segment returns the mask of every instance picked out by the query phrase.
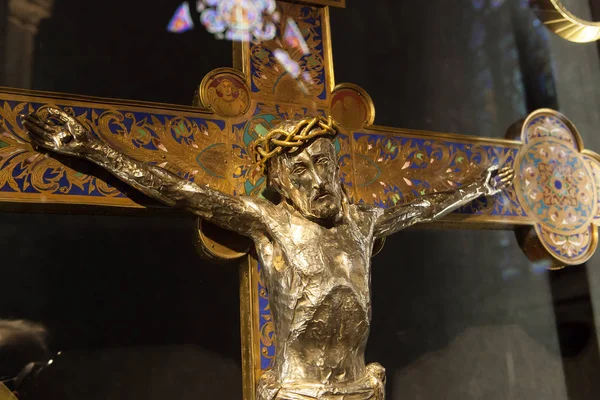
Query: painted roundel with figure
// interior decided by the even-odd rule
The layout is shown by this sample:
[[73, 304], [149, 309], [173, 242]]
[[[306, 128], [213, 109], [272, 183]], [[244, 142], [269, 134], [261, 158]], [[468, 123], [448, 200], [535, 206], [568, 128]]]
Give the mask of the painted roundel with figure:
[[375, 117], [375, 108], [372, 99], [365, 90], [354, 84], [345, 83], [340, 84], [335, 87], [331, 97], [330, 112], [337, 122], [344, 128], [349, 131], [354, 131], [373, 124]]
[[219, 68], [206, 75], [200, 85], [199, 91], [201, 103], [205, 106], [213, 110], [214, 113], [222, 117], [238, 117], [246, 113], [250, 106], [250, 91], [246, 85], [242, 74], [238, 71], [232, 68]]
[[593, 224], [598, 212], [598, 203], [595, 180], [592, 170], [592, 165], [580, 151], [583, 147], [578, 133], [572, 123], [562, 115], [552, 110], [539, 110], [527, 118], [522, 127], [521, 138], [524, 143], [515, 164], [519, 177], [515, 183], [517, 195], [527, 214], [536, 221], [536, 230], [543, 245], [556, 258], [568, 264], [582, 263], [590, 257], [596, 245], [596, 228]]

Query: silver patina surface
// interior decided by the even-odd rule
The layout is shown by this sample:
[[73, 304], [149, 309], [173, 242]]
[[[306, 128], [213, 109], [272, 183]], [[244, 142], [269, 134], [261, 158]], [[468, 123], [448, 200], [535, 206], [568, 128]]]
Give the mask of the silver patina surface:
[[24, 116], [24, 123], [34, 143], [51, 151], [87, 159], [105, 168], [122, 180], [146, 194], [169, 205], [181, 207], [220, 226], [250, 237], [254, 242], [264, 273], [277, 334], [277, 351], [273, 368], [261, 378], [257, 392], [258, 400], [297, 400], [301, 399], [340, 400], [384, 399], [385, 370], [378, 364], [365, 365], [364, 354], [370, 327], [370, 261], [374, 240], [394, 233], [416, 223], [432, 221], [483, 195], [493, 195], [511, 183], [514, 173], [513, 169], [490, 167], [479, 179], [453, 191], [425, 196], [418, 200], [386, 209], [350, 203], [340, 181], [334, 143], [337, 127], [331, 119], [319, 117], [284, 124], [254, 144], [258, 166], [267, 174], [269, 189], [279, 198], [272, 201], [251, 197], [235, 197], [189, 182], [158, 167], [139, 162], [119, 153], [96, 138], [74, 119], [58, 109], [49, 109], [50, 116], [43, 120], [35, 115]]

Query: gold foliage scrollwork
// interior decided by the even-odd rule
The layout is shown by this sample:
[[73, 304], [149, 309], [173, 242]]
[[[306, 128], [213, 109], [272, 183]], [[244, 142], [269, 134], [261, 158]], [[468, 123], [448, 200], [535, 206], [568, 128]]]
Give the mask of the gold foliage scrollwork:
[[5, 188], [8, 192], [23, 193], [41, 193], [44, 200], [44, 195], [73, 193], [82, 194], [89, 194], [96, 193], [108, 197], [115, 197], [120, 194], [117, 190], [92, 176], [71, 170], [49, 155], [36, 152], [28, 142], [28, 137], [19, 120], [19, 115], [35, 111], [30, 103], [19, 103], [12, 105], [8, 102], [4, 102], [0, 111], [0, 188]]
[[[358, 200], [376, 204], [384, 207], [410, 201], [427, 194], [453, 190], [477, 177], [491, 164], [512, 166], [518, 150], [517, 146], [487, 146], [483, 144], [474, 144], [453, 140], [438, 140], [430, 138], [407, 137], [389, 134], [367, 132], [354, 134], [355, 190]], [[484, 199], [467, 206], [462, 212], [511, 216], [525, 216], [513, 188], [508, 188], [493, 203]]]
[[[231, 189], [227, 174], [227, 160], [230, 156], [223, 131], [226, 125], [223, 121], [205, 118], [101, 108], [57, 106], [74, 117], [91, 131], [116, 149], [140, 161], [156, 164], [199, 184], [207, 184], [228, 193]], [[94, 176], [79, 172], [60, 162], [52, 156], [35, 151], [29, 143], [28, 135], [21, 125], [19, 115], [26, 113], [36, 112], [43, 115], [48, 106], [58, 107], [52, 104], [4, 101], [0, 109], [0, 189], [6, 199], [12, 196], [19, 200], [26, 200], [28, 196], [36, 195], [44, 201], [65, 201], [59, 196], [64, 195], [86, 196], [86, 200], [78, 199], [85, 203], [127, 206], [136, 204], [125, 198], [120, 191]]]
[[263, 366], [267, 365], [270, 367], [274, 360], [275, 354], [276, 340], [275, 327], [271, 312], [270, 306], [268, 302], [268, 292], [263, 280], [262, 274], [259, 274], [258, 290], [259, 294], [259, 316], [260, 324], [259, 328], [260, 332], [260, 347], [261, 363]]

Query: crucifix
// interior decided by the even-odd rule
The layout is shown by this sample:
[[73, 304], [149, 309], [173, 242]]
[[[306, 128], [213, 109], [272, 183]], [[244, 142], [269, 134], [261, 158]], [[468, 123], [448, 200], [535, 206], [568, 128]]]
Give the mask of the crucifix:
[[[0, 200], [5, 208], [37, 207], [58, 209], [68, 205], [137, 209], [160, 206], [143, 200], [135, 201], [94, 173], [86, 173], [69, 158], [57, 158], [36, 147], [87, 159], [102, 166], [136, 188], [168, 205], [180, 205], [199, 214], [198, 248], [213, 258], [241, 260], [241, 306], [245, 399], [266, 399], [349, 395], [383, 399], [383, 369], [377, 365], [365, 366], [361, 358], [368, 329], [368, 259], [388, 234], [416, 222], [437, 221], [445, 226], [516, 230], [528, 257], [551, 268], [581, 263], [592, 255], [597, 245], [599, 156], [585, 149], [574, 125], [564, 116], [552, 110], [538, 110], [508, 130], [509, 140], [496, 140], [374, 126], [375, 108], [368, 94], [355, 84], [334, 84], [327, 4], [344, 6], [338, 1], [279, 2], [282, 21], [291, 18], [297, 24], [307, 44], [307, 53], [279, 40], [235, 43], [235, 68], [223, 68], [210, 72], [200, 84], [194, 107], [179, 107], [7, 90], [2, 94], [0, 150]], [[252, 238], [258, 258], [241, 237], [220, 231], [202, 221], [210, 221]], [[281, 48], [302, 73], [292, 73], [275, 57]], [[497, 174], [492, 166], [507, 165], [517, 171], [513, 187], [505, 187], [512, 175], [510, 168]], [[324, 280], [328, 289], [307, 290]], [[275, 344], [275, 333], [288, 333]], [[299, 76], [308, 77], [300, 86]], [[339, 246], [360, 243], [358, 247]]]

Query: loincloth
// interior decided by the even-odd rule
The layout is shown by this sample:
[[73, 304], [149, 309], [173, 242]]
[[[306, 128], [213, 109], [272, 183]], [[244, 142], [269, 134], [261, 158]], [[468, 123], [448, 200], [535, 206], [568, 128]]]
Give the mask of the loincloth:
[[325, 385], [296, 383], [292, 385], [286, 386], [279, 384], [273, 371], [268, 371], [260, 378], [257, 390], [257, 400], [385, 400], [385, 370], [379, 363], [371, 363], [366, 368], [366, 373], [365, 377], [355, 382], [349, 383], [343, 386], [333, 386]]

